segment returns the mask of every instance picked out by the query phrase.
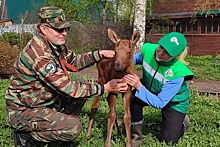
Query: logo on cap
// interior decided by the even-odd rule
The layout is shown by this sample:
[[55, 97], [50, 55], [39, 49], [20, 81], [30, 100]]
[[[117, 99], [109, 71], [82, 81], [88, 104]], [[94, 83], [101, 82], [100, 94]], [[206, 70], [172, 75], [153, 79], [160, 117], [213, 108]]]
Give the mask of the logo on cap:
[[170, 40], [171, 42], [175, 42], [178, 47], [179, 44], [178, 39], [176, 37], [172, 37]]

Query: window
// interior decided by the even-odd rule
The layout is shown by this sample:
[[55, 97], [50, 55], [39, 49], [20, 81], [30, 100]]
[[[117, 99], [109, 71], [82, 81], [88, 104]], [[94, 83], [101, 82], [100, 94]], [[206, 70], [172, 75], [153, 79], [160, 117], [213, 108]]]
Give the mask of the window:
[[201, 33], [212, 34], [218, 34], [220, 33], [219, 30], [219, 19], [217, 18], [212, 19], [214, 18], [205, 18], [201, 20]]
[[187, 24], [187, 32], [191, 32], [192, 30], [192, 23], [188, 21]]
[[187, 28], [186, 30], [187, 24], [186, 26], [186, 21], [182, 21], [181, 23], [182, 25], [181, 24], [182, 30], [181, 28], [181, 33], [186, 33]]
[[[195, 33], [210, 34], [220, 34], [220, 19], [217, 17], [213, 18], [199, 18], [196, 20], [192, 20], [191, 18], [185, 19], [178, 19], [167, 21], [162, 22], [162, 21], [158, 23], [159, 22], [155, 22], [158, 24], [155, 24], [156, 28], [156, 33], [166, 33], [174, 31], [180, 32], [185, 34], [186, 33], [192, 33], [197, 34]], [[202, 30], [197, 30], [200, 28]], [[200, 24], [200, 27], [197, 26]]]
[[176, 21], [176, 31], [179, 32], [180, 32], [180, 31], [181, 25], [180, 27], [181, 23], [178, 21]]
[[212, 22], [213, 21], [209, 20], [207, 22], [207, 33], [210, 34], [212, 33]]
[[201, 20], [201, 33], [205, 33], [206, 31], [206, 21], [205, 20]]
[[192, 24], [193, 33], [197, 33], [198, 31], [198, 21], [193, 21]]
[[196, 21], [194, 21], [190, 19], [185, 19], [176, 21], [176, 31], [183, 33], [198, 33], [198, 20], [199, 22], [200, 20], [201, 28], [201, 33], [203, 34], [207, 33], [205, 34], [220, 34], [220, 27], [219, 29], [220, 22], [219, 18], [201, 18], [203, 19], [199, 19]]
[[217, 20], [213, 20], [213, 33], [215, 34], [219, 34], [220, 33], [219, 30], [219, 21]]
[[176, 21], [176, 30], [177, 32], [186, 33], [198, 33], [197, 30], [198, 26], [198, 22], [197, 21], [193, 21], [190, 19], [183, 19], [185, 20], [180, 20]]

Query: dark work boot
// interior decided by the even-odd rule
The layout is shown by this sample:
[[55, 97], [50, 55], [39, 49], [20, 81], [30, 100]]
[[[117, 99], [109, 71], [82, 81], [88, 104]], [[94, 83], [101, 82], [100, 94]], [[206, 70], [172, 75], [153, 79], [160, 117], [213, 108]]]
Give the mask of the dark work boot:
[[14, 131], [12, 135], [14, 141], [15, 147], [31, 147], [31, 142], [32, 144], [34, 140], [33, 139], [30, 133], [31, 132], [18, 131]]
[[139, 124], [132, 124], [131, 127], [131, 133], [132, 143], [132, 147], [136, 147], [141, 145], [143, 143], [142, 136], [143, 123]]

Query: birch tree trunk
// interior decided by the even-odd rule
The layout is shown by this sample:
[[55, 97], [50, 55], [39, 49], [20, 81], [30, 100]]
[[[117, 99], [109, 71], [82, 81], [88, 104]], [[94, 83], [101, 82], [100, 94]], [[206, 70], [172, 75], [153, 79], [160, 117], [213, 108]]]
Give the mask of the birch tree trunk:
[[145, 40], [145, 33], [146, 17], [146, 1], [148, 0], [135, 0], [135, 3], [134, 8], [135, 6], [134, 22], [133, 27], [134, 25], [134, 30], [132, 31], [140, 31], [141, 35], [140, 40], [137, 42], [134, 53], [139, 53], [141, 50], [143, 44]]

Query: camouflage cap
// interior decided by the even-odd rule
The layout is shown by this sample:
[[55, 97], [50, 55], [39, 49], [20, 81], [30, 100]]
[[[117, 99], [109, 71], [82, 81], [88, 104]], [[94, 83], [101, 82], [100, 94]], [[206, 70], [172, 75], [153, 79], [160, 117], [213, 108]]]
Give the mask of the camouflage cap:
[[43, 7], [41, 8], [40, 8], [38, 12], [41, 19], [40, 22], [43, 23], [47, 23], [51, 25], [53, 27], [58, 29], [70, 27], [71, 25], [72, 24], [68, 21], [66, 21], [65, 14], [63, 10], [63, 9], [56, 7]]

